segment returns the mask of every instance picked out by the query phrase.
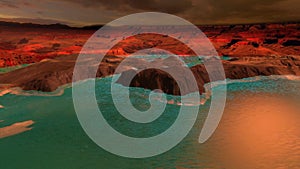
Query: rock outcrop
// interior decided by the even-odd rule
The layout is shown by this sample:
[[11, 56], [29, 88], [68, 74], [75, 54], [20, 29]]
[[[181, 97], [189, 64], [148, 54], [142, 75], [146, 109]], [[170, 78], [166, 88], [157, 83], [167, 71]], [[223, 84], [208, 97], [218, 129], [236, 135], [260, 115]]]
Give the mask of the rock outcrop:
[[[126, 86], [139, 87], [153, 90], [156, 89], [160, 89], [165, 93], [177, 95], [189, 93], [199, 89], [200, 93], [204, 92], [203, 84], [210, 82], [210, 81], [204, 65], [200, 64], [189, 68], [175, 62], [174, 58], [170, 57], [165, 59], [157, 59], [151, 62], [145, 61], [144, 59], [128, 58], [126, 60], [128, 66], [124, 65], [119, 67], [117, 73], [122, 73], [117, 82]], [[71, 56], [67, 57], [60, 57], [56, 59], [49, 59], [33, 65], [0, 75], [0, 89], [15, 87], [19, 87], [25, 90], [34, 90], [48, 92], [55, 91], [58, 87], [72, 82], [73, 72], [76, 60], [76, 56]], [[235, 79], [239, 79], [256, 76], [281, 75], [300, 75], [300, 58], [295, 56], [277, 57], [272, 57], [251, 57], [237, 58], [227, 61], [223, 61], [226, 78]], [[122, 62], [124, 58], [112, 56], [107, 56], [103, 61], [98, 67], [96, 77], [105, 77], [114, 74], [119, 64]], [[166, 72], [172, 70], [176, 70], [179, 76], [185, 69], [190, 69], [195, 77], [197, 83], [198, 89], [194, 88], [187, 83], [182, 92], [180, 91], [178, 85], [172, 76]], [[151, 64], [161, 68], [161, 70], [150, 68]], [[128, 78], [132, 77], [134, 74], [133, 80], [128, 83]], [[139, 69], [146, 69], [138, 73], [135, 76], [135, 74]]]
[[[77, 58], [76, 56], [70, 55], [70, 56], [55, 58], [57, 59], [48, 59], [30, 66], [23, 68], [10, 72], [4, 74], [0, 74], [0, 83], [1, 81], [0, 89], [14, 87], [19, 87], [25, 90], [35, 90], [39, 91], [50, 92], [56, 90], [58, 87], [72, 82], [74, 66]], [[114, 63], [110, 62], [110, 59], [106, 59], [99, 68], [97, 75], [98, 77], [102, 77], [107, 76], [113, 73], [115, 69], [118, 64], [114, 62]]]
[[[273, 62], [268, 62], [268, 58], [258, 58], [254, 61], [250, 61], [246, 58], [240, 59], [236, 59], [233, 61], [223, 61], [223, 65], [226, 77], [230, 79], [239, 79], [257, 76], [282, 75], [300, 75], [300, 58], [290, 56], [284, 57], [273, 59]], [[128, 77], [139, 70], [131, 70], [123, 72], [117, 82], [126, 86], [146, 88], [152, 90], [159, 89], [168, 94], [177, 95], [184, 95], [192, 92], [196, 92], [197, 90], [193, 88], [184, 89], [181, 91], [174, 78], [171, 77], [166, 71], [155, 69], [145, 69], [147, 70], [140, 71], [133, 79], [129, 84], [128, 81]], [[204, 93], [204, 84], [211, 82], [209, 78], [208, 74], [203, 64], [199, 64], [190, 68], [196, 79], [198, 88], [200, 93]], [[179, 68], [173, 67], [176, 69], [180, 70]], [[255, 59], [253, 58], [247, 58], [250, 59]], [[188, 80], [186, 83], [189, 84]]]

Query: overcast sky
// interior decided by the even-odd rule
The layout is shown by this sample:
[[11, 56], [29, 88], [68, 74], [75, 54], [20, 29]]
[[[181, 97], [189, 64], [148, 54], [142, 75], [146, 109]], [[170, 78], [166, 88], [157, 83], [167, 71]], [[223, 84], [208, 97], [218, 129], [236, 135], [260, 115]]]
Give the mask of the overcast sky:
[[0, 0], [0, 20], [11, 20], [21, 22], [30, 22], [46, 24], [57, 22], [74, 26], [79, 26], [97, 24], [105, 24], [124, 15], [140, 12], [148, 11], [159, 12], [164, 12], [177, 15], [186, 19], [195, 24], [221, 24], [271, 22], [300, 21], [300, 0], [32, 0], [28, 1], [18, 0]]

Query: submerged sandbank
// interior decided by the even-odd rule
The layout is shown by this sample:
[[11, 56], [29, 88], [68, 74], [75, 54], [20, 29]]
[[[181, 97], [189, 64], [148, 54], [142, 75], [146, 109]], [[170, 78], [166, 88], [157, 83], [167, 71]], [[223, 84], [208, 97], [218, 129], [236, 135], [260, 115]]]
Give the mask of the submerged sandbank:
[[32, 129], [32, 128], [28, 126], [30, 126], [35, 123], [33, 122], [35, 121], [29, 120], [27, 121], [19, 122], [12, 124], [12, 125], [1, 128], [0, 129], [0, 139], [3, 138], [18, 134]]

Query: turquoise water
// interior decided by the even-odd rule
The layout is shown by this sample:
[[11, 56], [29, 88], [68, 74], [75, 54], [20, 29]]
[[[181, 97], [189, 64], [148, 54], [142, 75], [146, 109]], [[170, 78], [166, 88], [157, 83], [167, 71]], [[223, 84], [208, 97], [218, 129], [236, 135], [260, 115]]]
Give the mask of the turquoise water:
[[[189, 67], [196, 66], [194, 65], [203, 64], [204, 62], [204, 58], [205, 60], [206, 56], [190, 56], [188, 57], [184, 56], [180, 56], [180, 59]], [[153, 55], [149, 56], [141, 55], [143, 56], [136, 55], [138, 56], [133, 56], [131, 57], [144, 59], [148, 61], [154, 61], [156, 59], [165, 59], [171, 56], [169, 55]], [[232, 57], [226, 56], [220, 56], [222, 57], [218, 57], [222, 60], [228, 60], [232, 59]]]
[[[81, 127], [74, 111], [72, 100], [72, 88], [65, 88], [63, 94], [52, 96], [35, 95], [9, 94], [0, 97], [0, 105], [4, 106], [0, 111], [0, 123], [0, 127], [4, 127], [20, 121], [34, 120], [33, 129], [16, 135], [0, 139], [0, 168], [9, 169], [28, 168], [32, 169], [39, 168], [49, 169], [58, 168], [86, 169], [103, 168], [204, 168], [278, 168], [286, 166], [290, 168], [299, 168], [300, 154], [300, 135], [299, 130], [300, 120], [299, 111], [287, 110], [285, 106], [289, 104], [288, 108], [297, 107], [296, 101], [300, 98], [300, 80], [272, 77], [267, 78], [252, 78], [228, 84], [228, 96], [224, 115], [218, 128], [212, 137], [205, 144], [199, 144], [198, 139], [200, 131], [207, 114], [210, 104], [209, 100], [200, 107], [198, 118], [193, 128], [185, 139], [171, 150], [158, 156], [144, 159], [132, 159], [120, 157], [105, 151], [90, 140]], [[138, 137], [148, 137], [162, 132], [170, 126], [177, 116], [180, 106], [173, 104], [168, 105], [163, 115], [153, 123], [143, 125], [130, 122], [118, 114], [111, 101], [109, 91], [111, 77], [97, 80], [96, 85], [97, 102], [108, 122], [117, 130], [127, 135]], [[137, 109], [145, 110], [150, 106], [147, 97], [150, 91], [138, 88], [131, 88], [131, 101]], [[281, 133], [281, 128], [275, 131], [260, 123], [255, 125], [256, 121], [269, 118], [268, 125], [272, 126], [272, 118], [277, 127], [282, 125], [285, 133]], [[249, 132], [256, 126], [268, 129], [260, 135], [256, 132]], [[289, 100], [285, 105], [278, 104], [274, 98], [280, 99], [279, 103], [283, 100]], [[175, 97], [168, 96], [168, 99], [179, 100]], [[273, 119], [272, 111], [279, 118]], [[286, 119], [288, 123], [283, 123], [281, 119]], [[271, 133], [266, 139], [265, 133]], [[259, 128], [254, 128], [253, 131], [259, 131]], [[275, 113], [275, 109], [283, 110]], [[263, 117], [271, 112], [270, 116]], [[250, 137], [246, 140], [239, 139]], [[269, 140], [274, 135], [274, 139]], [[263, 144], [264, 146], [257, 146]]]
[[11, 72], [11, 71], [26, 67], [32, 64], [21, 64], [23, 65], [12, 66], [8, 67], [0, 68], [0, 73], [4, 73]]

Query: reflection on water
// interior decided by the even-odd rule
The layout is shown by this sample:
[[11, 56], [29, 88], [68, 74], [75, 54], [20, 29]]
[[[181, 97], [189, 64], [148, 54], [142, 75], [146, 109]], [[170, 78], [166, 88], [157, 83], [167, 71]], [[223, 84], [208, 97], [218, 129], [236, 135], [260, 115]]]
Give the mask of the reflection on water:
[[213, 138], [206, 145], [212, 148], [219, 151], [212, 155], [223, 165], [220, 166], [227, 168], [295, 168], [299, 168], [300, 154], [300, 119], [299, 106], [297, 107], [296, 101], [288, 97], [275, 94], [259, 93], [247, 93], [249, 94], [234, 93], [234, 99], [228, 100], [222, 121]]
[[[145, 159], [129, 159], [116, 156], [109, 153], [100, 148], [91, 141], [80, 127], [72, 105], [71, 89], [67, 88], [62, 96], [48, 96], [18, 95], [8, 94], [0, 97], [0, 104], [5, 106], [0, 111], [0, 122], [0, 127], [8, 126], [19, 121], [31, 120], [35, 121], [32, 130], [10, 137], [0, 139], [0, 168], [10, 169], [17, 168], [116, 168], [207, 168], [245, 169], [262, 168], [268, 169], [273, 168], [300, 168], [300, 115], [299, 111], [300, 81], [296, 80], [266, 78], [258, 81], [233, 83], [228, 85], [228, 94], [226, 106], [221, 123], [211, 138], [203, 144], [198, 143], [199, 134], [209, 108], [209, 101], [201, 107], [197, 122], [189, 134], [181, 143], [171, 150], [161, 155]], [[167, 128], [177, 115], [178, 105], [168, 105], [166, 115], [154, 125], [143, 127], [123, 122], [112, 107], [113, 105], [105, 96], [97, 98], [100, 106], [104, 106], [109, 119], [122, 132], [131, 135], [133, 131], [140, 130], [139, 136], [162, 132], [161, 130]], [[107, 95], [109, 83], [106, 78], [97, 82], [101, 94]], [[143, 101], [140, 96], [142, 89], [130, 88], [140, 95], [133, 96], [133, 101], [141, 105]]]

